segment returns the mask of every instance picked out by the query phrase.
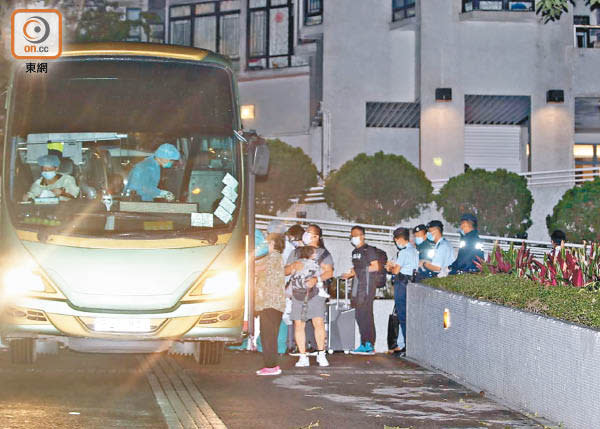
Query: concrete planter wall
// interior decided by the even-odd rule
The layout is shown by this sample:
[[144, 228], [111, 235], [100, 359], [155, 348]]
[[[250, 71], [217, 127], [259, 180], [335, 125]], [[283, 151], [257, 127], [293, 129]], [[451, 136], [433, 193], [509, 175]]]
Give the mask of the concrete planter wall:
[[[524, 409], [571, 428], [600, 428], [600, 332], [550, 318], [472, 299], [459, 295], [416, 284], [409, 286], [407, 316], [408, 357], [455, 376], [467, 383], [502, 399], [514, 407]], [[446, 308], [450, 313], [450, 326], [445, 330], [443, 315]]]

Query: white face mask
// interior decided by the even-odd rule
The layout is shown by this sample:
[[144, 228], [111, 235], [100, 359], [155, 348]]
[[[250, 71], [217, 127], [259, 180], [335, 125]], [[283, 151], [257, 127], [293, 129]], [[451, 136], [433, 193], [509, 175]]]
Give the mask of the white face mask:
[[305, 231], [302, 237], [302, 240], [305, 245], [310, 245], [312, 241], [312, 236], [310, 233], [306, 232]]
[[361, 242], [361, 238], [357, 236], [355, 236], [351, 238], [351, 242], [354, 247], [358, 247], [359, 246]]
[[49, 180], [53, 179], [56, 175], [56, 171], [45, 171], [41, 172], [41, 174], [44, 179]]

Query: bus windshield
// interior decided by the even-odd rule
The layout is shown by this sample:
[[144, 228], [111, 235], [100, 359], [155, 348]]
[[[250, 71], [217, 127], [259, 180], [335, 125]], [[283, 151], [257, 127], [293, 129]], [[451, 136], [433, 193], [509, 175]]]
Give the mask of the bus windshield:
[[[240, 146], [235, 136], [234, 96], [230, 74], [223, 68], [195, 63], [132, 59], [78, 59], [50, 63], [47, 74], [15, 74], [9, 118], [5, 189], [13, 219], [18, 229], [68, 235], [129, 237], [167, 235], [190, 235], [232, 226], [238, 216], [241, 188]], [[165, 163], [157, 149], [166, 143], [179, 154], [174, 161]], [[149, 197], [136, 192], [135, 181], [158, 191]], [[133, 174], [142, 167], [146, 168], [144, 174]]]

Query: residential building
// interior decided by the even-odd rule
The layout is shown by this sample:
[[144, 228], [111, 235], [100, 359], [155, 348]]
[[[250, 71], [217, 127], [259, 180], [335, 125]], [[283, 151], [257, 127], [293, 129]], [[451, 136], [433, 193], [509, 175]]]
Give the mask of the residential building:
[[535, 202], [530, 238], [546, 238], [544, 219], [558, 199], [574, 183], [573, 168], [599, 168], [600, 144], [600, 80], [593, 78], [600, 66], [600, 15], [580, 2], [555, 22], [545, 23], [534, 11], [534, 0], [309, 0], [229, 0], [215, 1], [165, 0], [166, 42], [210, 48], [233, 58], [240, 81], [240, 95], [246, 118], [243, 125], [267, 137], [277, 137], [306, 151], [324, 175], [360, 153], [381, 151], [403, 155], [437, 184], [470, 168], [494, 169], [499, 167], [530, 176]]

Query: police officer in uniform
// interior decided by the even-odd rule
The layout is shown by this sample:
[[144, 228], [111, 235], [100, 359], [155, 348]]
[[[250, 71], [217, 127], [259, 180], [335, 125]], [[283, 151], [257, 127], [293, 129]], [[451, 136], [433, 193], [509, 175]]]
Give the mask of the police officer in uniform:
[[433, 220], [427, 224], [427, 239], [434, 243], [433, 253], [431, 261], [419, 261], [419, 269], [417, 273], [417, 280], [424, 278], [443, 276], [447, 275], [450, 266], [454, 261], [454, 252], [452, 247], [448, 241], [443, 236], [443, 223], [438, 220]]
[[434, 251], [435, 243], [431, 241], [427, 238], [427, 228], [424, 224], [420, 224], [413, 229], [414, 236], [415, 240], [415, 246], [419, 253], [419, 261], [431, 261], [433, 256]]
[[477, 219], [473, 214], [467, 213], [461, 216], [460, 223], [460, 233], [461, 237], [458, 254], [456, 259], [450, 267], [450, 274], [470, 273], [479, 271], [474, 262], [479, 258], [483, 259], [484, 255], [477, 229]]

